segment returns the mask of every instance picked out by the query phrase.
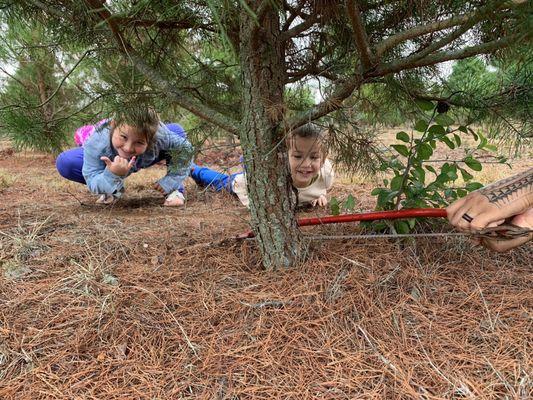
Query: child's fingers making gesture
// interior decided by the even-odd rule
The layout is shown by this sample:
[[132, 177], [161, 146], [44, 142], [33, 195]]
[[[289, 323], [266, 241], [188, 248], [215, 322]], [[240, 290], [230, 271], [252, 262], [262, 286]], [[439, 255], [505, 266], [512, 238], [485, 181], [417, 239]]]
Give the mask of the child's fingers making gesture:
[[126, 176], [132, 167], [135, 163], [136, 156], [133, 156], [129, 161], [125, 158], [121, 157], [117, 155], [112, 162], [108, 157], [104, 156], [100, 157], [100, 160], [104, 161], [108, 169], [113, 173], [118, 176]]

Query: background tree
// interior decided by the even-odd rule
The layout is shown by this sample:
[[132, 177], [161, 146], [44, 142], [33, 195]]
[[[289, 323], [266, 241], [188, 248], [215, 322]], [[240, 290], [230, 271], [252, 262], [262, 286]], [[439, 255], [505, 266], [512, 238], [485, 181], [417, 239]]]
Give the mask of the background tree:
[[[436, 91], [422, 84], [427, 76], [439, 72], [434, 66], [445, 61], [462, 59], [481, 54], [506, 55], [501, 50], [528, 42], [532, 34], [528, 28], [529, 2], [524, 0], [502, 1], [461, 1], [457, 0], [419, 1], [233, 0], [200, 0], [184, 2], [139, 0], [104, 2], [100, 0], [88, 0], [77, 2], [28, 0], [7, 2], [2, 8], [4, 15], [40, 22], [52, 32], [50, 42], [60, 45], [75, 42], [82, 47], [99, 48], [94, 57], [99, 72], [112, 71], [115, 76], [107, 76], [114, 91], [114, 105], [141, 99], [162, 105], [172, 103], [227, 132], [238, 134], [243, 149], [250, 195], [252, 224], [266, 268], [290, 267], [304, 258], [306, 249], [294, 218], [295, 198], [290, 182], [284, 137], [290, 130], [307, 122], [341, 112], [346, 121], [353, 124], [356, 113], [344, 108], [358, 103], [349, 100], [366, 95], [361, 89], [366, 85], [381, 84], [398, 88], [411, 97], [437, 97]], [[304, 110], [290, 110], [291, 103], [286, 101], [287, 88], [294, 84], [305, 85], [312, 81], [321, 89], [323, 100]], [[355, 136], [353, 144], [345, 146], [357, 159], [372, 146]], [[419, 82], [407, 87], [405, 82]], [[343, 142], [350, 143], [349, 134]]]
[[524, 141], [533, 137], [531, 105], [532, 103], [533, 61], [530, 49], [526, 47], [514, 48], [513, 57], [493, 59], [488, 62], [479, 57], [475, 57], [459, 61], [453, 66], [453, 70], [449, 77], [443, 81], [443, 94], [451, 97], [451, 102], [462, 107], [455, 112], [464, 113], [463, 119], [487, 124], [490, 135], [502, 139], [512, 139], [506, 143], [520, 144]]
[[79, 97], [71, 82], [61, 85], [61, 79], [65, 74], [56, 49], [47, 40], [46, 29], [43, 25], [32, 26], [20, 21], [12, 21], [9, 25], [4, 26], [0, 34], [3, 45], [0, 54], [4, 74], [9, 78], [0, 91], [0, 103], [3, 110], [0, 114], [0, 123], [2, 131], [6, 136], [10, 137], [17, 148], [29, 147], [40, 150], [58, 153], [65, 143], [64, 129], [72, 125], [72, 121], [67, 118], [69, 114], [78, 108]]

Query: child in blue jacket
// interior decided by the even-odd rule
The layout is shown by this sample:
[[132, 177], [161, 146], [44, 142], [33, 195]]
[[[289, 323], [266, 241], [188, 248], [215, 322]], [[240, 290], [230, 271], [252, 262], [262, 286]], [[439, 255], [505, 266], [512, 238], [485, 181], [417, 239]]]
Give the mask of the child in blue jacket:
[[167, 174], [154, 184], [154, 188], [166, 196], [164, 206], [179, 206], [184, 205], [183, 182], [188, 176], [194, 151], [192, 146], [185, 137], [185, 131], [177, 124], [169, 124], [168, 127], [161, 123], [156, 112], [149, 108], [142, 108], [135, 112], [99, 123], [81, 147], [68, 150], [60, 154], [56, 161], [56, 166], [60, 174], [67, 179], [87, 185], [91, 192], [101, 195], [96, 202], [108, 204], [112, 203], [123, 195], [125, 178], [133, 173], [166, 159]]

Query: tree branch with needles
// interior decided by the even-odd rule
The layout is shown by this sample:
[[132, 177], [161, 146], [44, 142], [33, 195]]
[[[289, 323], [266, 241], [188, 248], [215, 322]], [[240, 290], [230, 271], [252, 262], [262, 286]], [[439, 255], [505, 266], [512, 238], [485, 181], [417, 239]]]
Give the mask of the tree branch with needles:
[[365, 71], [372, 68], [374, 65], [374, 57], [371, 52], [368, 40], [368, 38], [357, 2], [353, 0], [348, 0], [346, 6], [352, 26], [355, 41], [361, 61], [362, 66]]

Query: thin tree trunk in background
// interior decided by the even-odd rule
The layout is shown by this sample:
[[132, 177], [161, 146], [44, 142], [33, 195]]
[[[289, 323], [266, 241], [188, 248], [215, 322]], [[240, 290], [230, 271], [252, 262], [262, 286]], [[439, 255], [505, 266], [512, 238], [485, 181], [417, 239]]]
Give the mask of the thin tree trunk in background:
[[50, 95], [48, 86], [46, 82], [46, 74], [52, 73], [46, 69], [48, 68], [38, 65], [36, 66], [37, 76], [37, 84], [38, 88], [39, 98], [42, 104], [45, 104], [41, 107], [41, 111], [43, 116], [43, 133], [48, 137], [53, 137], [54, 132], [51, 131], [49, 122], [53, 119], [53, 105], [49, 102], [45, 103]]
[[301, 260], [304, 253], [304, 247], [294, 214], [296, 202], [288, 176], [289, 174], [284, 134], [281, 124], [283, 119], [283, 107], [284, 55], [278, 40], [279, 28], [278, 11], [271, 9], [264, 13], [259, 24], [244, 10], [241, 14], [241, 29], [240, 60], [242, 71], [243, 100], [242, 111], [243, 118], [240, 130], [241, 145], [244, 151], [252, 224], [263, 260], [263, 266], [267, 269], [287, 268], [295, 265]]

